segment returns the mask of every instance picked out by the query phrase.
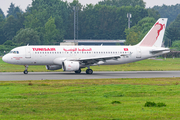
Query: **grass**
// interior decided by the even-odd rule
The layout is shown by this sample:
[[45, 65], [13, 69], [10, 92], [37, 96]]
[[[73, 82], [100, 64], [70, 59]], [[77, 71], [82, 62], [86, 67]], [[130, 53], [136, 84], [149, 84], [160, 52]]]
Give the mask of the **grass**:
[[[176, 120], [180, 119], [180, 113], [179, 115], [180, 107], [180, 78], [155, 78], [125, 79], [109, 79], [87, 80], [66, 80], [68, 81], [54, 80], [28, 81], [0, 82], [0, 118], [5, 120], [12, 119], [16, 120], [23, 119], [40, 119], [83, 120], [89, 119], [96, 120], [102, 120], [106, 119], [113, 120], [132, 120], [137, 119], [141, 120], [148, 119], [146, 120], [158, 119], [167, 120], [171, 119]], [[109, 66], [99, 66], [90, 67], [95, 71], [133, 71], [137, 70], [140, 71], [147, 70], [151, 71], [154, 70], [158, 71], [175, 70], [180, 70], [180, 58], [170, 59], [163, 60], [150, 60], [150, 59], [128, 64]], [[0, 72], [22, 72], [25, 66], [13, 65], [5, 63], [0, 59]], [[29, 69], [30, 72], [43, 72], [47, 71], [44, 66], [30, 66]], [[157, 106], [161, 105], [162, 107], [145, 107], [145, 103], [153, 103]]]
[[[145, 120], [160, 119], [164, 120], [171, 119], [176, 120], [180, 119], [180, 113], [179, 115], [180, 107], [180, 88], [179, 81], [180, 83], [180, 78], [156, 78], [150, 79], [110, 79], [88, 80], [74, 80], [62, 81], [58, 80], [40, 81], [26, 81], [4, 82], [0, 82], [0, 118], [3, 119], [36, 119], [45, 119], [84, 120], [88, 119], [97, 120], [105, 119], [114, 120], [132, 120], [137, 119], [142, 120], [147, 119]], [[167, 106], [161, 107], [145, 107], [146, 102], [162, 103]]]
[[[168, 59], [156, 60], [149, 59], [132, 63], [119, 65], [111, 65], [97, 66], [92, 66], [91, 69], [93, 69], [95, 71], [166, 71], [170, 70], [171, 71], [176, 70], [180, 70], [180, 58], [174, 58], [176, 59], [169, 58]], [[25, 70], [24, 66], [20, 65], [13, 65], [3, 62], [1, 58], [0, 61], [0, 72], [21, 72]], [[49, 70], [46, 70], [45, 66], [29, 66], [28, 72], [46, 72]], [[86, 69], [81, 69], [84, 71], [87, 69], [85, 68]], [[59, 70], [57, 71], [61, 71], [63, 70]]]

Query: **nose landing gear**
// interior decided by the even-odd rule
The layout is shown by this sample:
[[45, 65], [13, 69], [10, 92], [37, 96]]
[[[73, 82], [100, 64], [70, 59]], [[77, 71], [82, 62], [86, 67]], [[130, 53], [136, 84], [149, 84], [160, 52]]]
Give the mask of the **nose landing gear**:
[[24, 74], [28, 74], [28, 65], [25, 65], [25, 67]]

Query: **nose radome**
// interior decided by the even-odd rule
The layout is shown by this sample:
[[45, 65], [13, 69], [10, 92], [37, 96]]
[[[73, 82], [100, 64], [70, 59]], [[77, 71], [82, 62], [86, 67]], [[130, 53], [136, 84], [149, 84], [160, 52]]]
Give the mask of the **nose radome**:
[[5, 62], [7, 62], [7, 56], [6, 55], [2, 57], [2, 60]]

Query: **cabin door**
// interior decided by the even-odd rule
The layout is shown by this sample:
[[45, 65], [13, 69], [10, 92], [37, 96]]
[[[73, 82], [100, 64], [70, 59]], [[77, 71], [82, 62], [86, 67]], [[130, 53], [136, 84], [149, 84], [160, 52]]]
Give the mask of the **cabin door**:
[[31, 52], [29, 47], [26, 47], [25, 50], [25, 58], [31, 58]]

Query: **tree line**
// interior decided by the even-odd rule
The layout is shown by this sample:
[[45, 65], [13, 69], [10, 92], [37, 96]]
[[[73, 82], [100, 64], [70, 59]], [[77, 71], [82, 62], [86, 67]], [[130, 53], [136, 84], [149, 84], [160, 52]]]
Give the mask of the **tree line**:
[[[8, 14], [5, 16], [2, 10], [0, 8], [0, 45], [1, 43], [0, 51], [10, 48], [5, 45], [15, 46], [26, 45], [26, 44], [35, 45], [55, 45], [60, 43], [65, 39], [74, 39], [74, 15], [73, 6], [79, 7], [78, 11], [78, 39], [99, 39], [110, 40], [125, 39], [127, 40], [126, 44], [136, 44], [146, 33], [149, 29], [160, 16], [159, 12], [153, 8], [145, 8], [146, 3], [142, 0], [103, 0], [97, 3], [96, 5], [88, 4], [84, 6], [77, 0], [72, 1], [74, 2], [68, 3], [67, 1], [57, 0], [33, 0], [31, 6], [27, 7], [24, 13], [19, 7], [12, 3], [11, 4], [7, 12]], [[131, 29], [127, 29], [127, 13], [132, 13], [131, 24]]]

